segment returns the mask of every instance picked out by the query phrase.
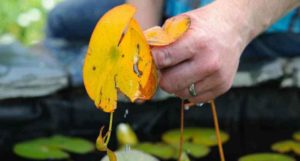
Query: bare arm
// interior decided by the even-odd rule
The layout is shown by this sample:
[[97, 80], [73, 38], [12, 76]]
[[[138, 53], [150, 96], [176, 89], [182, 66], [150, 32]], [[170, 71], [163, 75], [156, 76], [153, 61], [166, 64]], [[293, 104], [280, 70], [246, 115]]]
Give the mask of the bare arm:
[[[289, 11], [294, 8], [300, 5], [300, 0], [261, 0], [257, 1], [249, 0], [219, 0], [217, 3], [222, 6], [226, 6], [225, 3], [229, 3], [228, 8], [226, 9], [234, 11], [235, 10], [230, 7], [237, 8], [237, 14], [241, 15], [240, 19], [244, 19], [245, 20], [240, 22], [242, 22], [241, 26], [244, 30], [248, 28], [248, 35], [244, 35], [250, 40], [252, 39], [263, 31], [277, 20], [283, 16]], [[230, 13], [233, 14], [235, 13]]]
[[163, 0], [127, 0], [127, 3], [129, 3], [137, 7], [137, 12], [136, 17], [138, 21], [141, 25], [143, 29], [146, 29], [154, 26], [159, 25], [159, 24], [161, 20], [162, 14]]

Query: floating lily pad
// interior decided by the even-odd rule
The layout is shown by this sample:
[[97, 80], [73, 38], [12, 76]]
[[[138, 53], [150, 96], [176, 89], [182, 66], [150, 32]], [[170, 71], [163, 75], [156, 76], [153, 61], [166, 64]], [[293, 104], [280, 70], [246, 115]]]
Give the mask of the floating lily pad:
[[94, 150], [94, 144], [89, 141], [80, 138], [61, 136], [62, 135], [57, 135], [50, 138], [49, 137], [49, 141], [50, 145], [66, 151], [79, 154], [85, 154], [90, 152]]
[[293, 135], [293, 138], [298, 141], [300, 141], [300, 131], [297, 131], [299, 132], [295, 132]]
[[69, 154], [65, 151], [81, 154], [84, 154], [90, 152], [94, 150], [94, 145], [88, 141], [78, 138], [77, 138], [62, 136], [57, 135], [49, 138], [39, 138], [28, 141], [26, 141], [19, 143], [14, 146], [14, 153], [24, 158], [41, 160], [52, 159], [64, 159], [69, 158]]
[[260, 153], [258, 154], [252, 154], [244, 156], [238, 159], [240, 160], [237, 161], [296, 161], [295, 159], [289, 156], [281, 154], [271, 153]]
[[[190, 142], [197, 144], [200, 144], [208, 146], [213, 146], [217, 145], [217, 141], [215, 133], [215, 130], [210, 128], [185, 128], [184, 133], [184, 140]], [[171, 130], [163, 134], [162, 139], [165, 142], [169, 144], [178, 144], [180, 139], [180, 130], [178, 129], [174, 130]], [[221, 138], [222, 142], [223, 143], [229, 140], [229, 135], [226, 133], [222, 131], [220, 131]]]
[[137, 136], [130, 126], [129, 124], [121, 123], [117, 126], [116, 132], [117, 136], [117, 139], [120, 145], [134, 145], [138, 143], [138, 139]]
[[140, 143], [142, 144], [138, 144], [135, 146], [133, 148], [144, 152], [155, 156], [164, 159], [170, 159], [174, 156], [176, 152], [175, 148], [169, 145], [161, 143], [154, 143], [156, 144], [150, 143]]
[[[117, 159], [117, 161], [159, 161], [159, 160], [152, 156], [143, 152], [135, 150], [125, 151], [121, 150], [123, 151], [119, 151], [115, 152]], [[108, 157], [106, 155], [105, 157], [100, 160], [102, 161], [109, 161]]]
[[298, 155], [300, 155], [300, 143], [297, 142], [292, 140], [284, 140], [286, 141], [281, 141], [273, 144], [271, 148], [272, 148], [272, 150], [280, 153], [284, 153], [293, 152]]
[[197, 144], [186, 142], [185, 144], [184, 142], [183, 148], [185, 152], [189, 154], [195, 158], [201, 158], [206, 156], [210, 153], [210, 149], [206, 146], [205, 145]]
[[64, 159], [69, 158], [69, 154], [57, 148], [51, 147], [49, 145], [49, 140], [45, 138], [39, 138], [41, 139], [37, 139], [29, 141], [22, 142], [14, 146], [14, 153], [22, 157], [30, 159], [42, 160], [49, 159]]

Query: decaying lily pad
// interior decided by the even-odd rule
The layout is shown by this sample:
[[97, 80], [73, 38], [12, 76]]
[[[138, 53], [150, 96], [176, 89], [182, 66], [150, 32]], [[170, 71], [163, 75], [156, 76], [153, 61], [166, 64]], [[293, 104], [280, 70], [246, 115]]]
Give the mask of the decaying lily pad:
[[298, 155], [300, 155], [300, 143], [297, 142], [292, 140], [284, 140], [286, 141], [281, 141], [273, 144], [271, 148], [272, 148], [272, 150], [280, 153], [284, 153], [293, 152]]
[[91, 142], [78, 138], [69, 137], [57, 135], [49, 138], [39, 138], [32, 140], [19, 143], [14, 146], [14, 153], [22, 157], [30, 159], [36, 159], [40, 160], [47, 159], [64, 159], [69, 158], [69, 154], [66, 152], [70, 152], [80, 154], [84, 154], [90, 152], [94, 150], [94, 146]]
[[144, 152], [155, 156], [164, 159], [169, 159], [173, 158], [176, 152], [175, 148], [169, 145], [161, 143], [142, 143], [133, 147], [133, 148]]
[[[159, 160], [152, 156], [143, 152], [135, 150], [125, 151], [121, 150], [123, 151], [119, 151], [115, 152], [117, 159], [117, 161], [159, 161]], [[102, 161], [109, 161], [108, 157], [106, 155], [105, 157], [100, 160]]]
[[[213, 146], [217, 145], [217, 141], [215, 133], [215, 130], [210, 128], [185, 128], [184, 133], [184, 138], [185, 142], [191, 142], [196, 144], [200, 144], [208, 146]], [[180, 130], [178, 129], [174, 130], [171, 130], [163, 134], [162, 139], [166, 143], [175, 145], [179, 143], [180, 134]], [[220, 131], [221, 138], [222, 142], [223, 143], [229, 140], [229, 135], [226, 133], [222, 131]]]
[[138, 143], [138, 139], [137, 136], [133, 130], [130, 126], [129, 124], [121, 123], [117, 126], [116, 132], [118, 143], [121, 145], [136, 145]]
[[289, 156], [281, 154], [271, 153], [259, 153], [257, 154], [252, 154], [244, 156], [238, 159], [240, 160], [237, 161], [296, 161], [295, 159]]
[[300, 131], [297, 131], [299, 132], [295, 132], [293, 135], [293, 138], [298, 141], [300, 141]]

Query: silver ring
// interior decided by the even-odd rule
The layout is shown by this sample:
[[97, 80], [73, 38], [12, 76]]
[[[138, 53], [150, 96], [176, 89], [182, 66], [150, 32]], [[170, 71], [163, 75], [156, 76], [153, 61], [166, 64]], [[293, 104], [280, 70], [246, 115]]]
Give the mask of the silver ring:
[[197, 96], [197, 94], [195, 88], [195, 84], [193, 83], [189, 86], [188, 90], [190, 95], [193, 97]]

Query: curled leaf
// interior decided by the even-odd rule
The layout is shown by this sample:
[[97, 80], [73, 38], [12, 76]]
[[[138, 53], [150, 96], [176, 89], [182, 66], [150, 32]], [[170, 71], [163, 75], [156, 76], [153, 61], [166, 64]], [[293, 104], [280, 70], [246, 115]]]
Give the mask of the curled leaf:
[[97, 136], [96, 144], [96, 148], [100, 151], [107, 151], [107, 144], [105, 142], [108, 135], [108, 133], [106, 133], [103, 137], [103, 131], [104, 127], [101, 127], [99, 134], [98, 138]]
[[189, 17], [184, 15], [180, 15], [182, 16], [177, 16], [169, 19], [164, 23], [163, 27], [156, 26], [146, 30], [144, 33], [148, 42], [149, 45], [154, 46], [163, 46], [168, 45], [174, 42], [180, 38], [188, 29], [190, 25], [191, 21]]
[[109, 149], [107, 149], [107, 155], [109, 159], [109, 161], [117, 161], [117, 158], [114, 152]]

